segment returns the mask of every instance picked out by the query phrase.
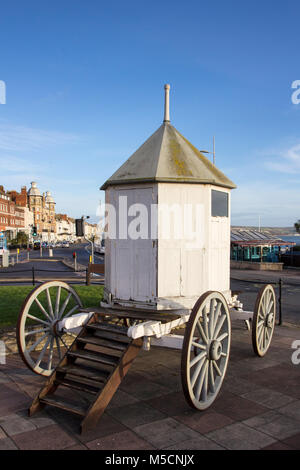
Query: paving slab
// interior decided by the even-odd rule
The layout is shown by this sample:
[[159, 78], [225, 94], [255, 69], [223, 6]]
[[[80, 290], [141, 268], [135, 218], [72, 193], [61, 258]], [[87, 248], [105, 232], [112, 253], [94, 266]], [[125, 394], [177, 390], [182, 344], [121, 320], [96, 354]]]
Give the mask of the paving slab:
[[15, 413], [2, 417], [0, 417], [0, 425], [4, 431], [5, 431], [8, 436], [11, 436], [28, 431], [35, 430], [36, 428], [32, 421], [30, 421], [27, 419], [23, 418], [20, 414]]
[[170, 446], [179, 445], [183, 442], [198, 438], [199, 434], [193, 430], [181, 423], [172, 418], [167, 418], [162, 420], [161, 420], [139, 426], [134, 429], [135, 433], [148, 442], [152, 445], [157, 449], [165, 449]]
[[242, 423], [235, 423], [218, 430], [213, 431], [205, 435], [209, 438], [227, 449], [234, 450], [253, 450], [260, 449], [274, 443], [275, 439], [261, 432], [251, 428]]
[[[291, 403], [291, 402], [295, 402], [295, 399], [289, 396], [273, 390], [269, 388], [259, 388], [246, 393], [242, 395], [242, 397], [271, 409], [274, 409], [282, 407]], [[299, 412], [300, 414], [300, 401], [296, 401], [298, 404]]]
[[107, 436], [101, 439], [97, 439], [86, 444], [89, 450], [149, 450], [154, 449], [148, 442], [135, 434], [134, 432], [128, 430], [123, 432]]
[[[300, 421], [300, 400], [296, 400], [298, 401], [293, 401], [293, 402], [279, 408], [278, 411], [278, 412], [291, 417]], [[299, 385], [300, 387], [300, 382]]]
[[233, 420], [227, 416], [209, 409], [199, 414], [198, 410], [189, 410], [179, 415], [174, 416], [174, 419], [182, 423], [201, 434], [205, 434], [209, 432], [223, 427], [233, 423]]
[[45, 407], [43, 411], [29, 418], [26, 411], [46, 379], [29, 371], [17, 354], [8, 356], [6, 365], [0, 365], [0, 449], [68, 449], [72, 450], [97, 449], [103, 450], [166, 449], [172, 450], [223, 449], [265, 449], [276, 450], [300, 449], [300, 365], [293, 364], [291, 360], [292, 351], [291, 346], [294, 339], [300, 339], [300, 328], [277, 327], [271, 347], [265, 358], [258, 358], [253, 353], [250, 334], [241, 324], [233, 322], [232, 349], [228, 370], [218, 398], [208, 410], [200, 412], [189, 407], [185, 400], [181, 387], [180, 369], [181, 352], [153, 347], [149, 352], [141, 351], [118, 391], [95, 428], [81, 435], [79, 433], [80, 418], [61, 410]]
[[117, 408], [113, 408], [107, 411], [107, 413], [129, 428], [132, 429], [137, 426], [158, 420], [162, 419], [166, 416], [159, 411], [149, 406], [143, 402], [140, 402], [133, 404], [122, 407]]
[[14, 442], [9, 438], [5, 438], [0, 440], [0, 450], [17, 450], [18, 448]]
[[293, 449], [299, 450], [300, 448], [300, 433], [297, 434], [292, 436], [288, 438], [284, 439], [283, 444], [287, 445], [288, 446]]
[[19, 449], [24, 450], [58, 450], [67, 448], [77, 443], [76, 440], [72, 437], [59, 426], [57, 425], [51, 425], [53, 426], [48, 426], [41, 429], [26, 432], [12, 436], [12, 439]]
[[250, 427], [269, 435], [279, 440], [283, 440], [294, 435], [299, 433], [300, 425], [300, 421], [284, 415], [277, 411], [273, 410], [260, 415], [256, 416], [244, 421], [244, 424]]

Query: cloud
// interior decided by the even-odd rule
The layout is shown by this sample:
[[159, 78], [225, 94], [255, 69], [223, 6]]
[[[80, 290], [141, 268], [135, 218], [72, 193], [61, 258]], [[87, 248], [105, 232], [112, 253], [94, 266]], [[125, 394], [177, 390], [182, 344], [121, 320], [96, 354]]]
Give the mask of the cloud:
[[43, 165], [38, 163], [34, 163], [26, 159], [10, 155], [1, 155], [1, 177], [5, 174], [11, 175], [12, 174], [22, 174], [23, 176], [27, 174], [38, 173], [43, 169], [45, 169], [45, 162], [43, 162]]
[[51, 146], [56, 146], [62, 144], [76, 143], [79, 139], [77, 135], [55, 131], [47, 131], [39, 129], [26, 127], [25, 126], [11, 125], [0, 123], [0, 150], [8, 152], [12, 151], [13, 152], [19, 151], [23, 152], [30, 151], [36, 151], [47, 148]]
[[278, 152], [278, 154], [274, 155], [274, 159], [266, 161], [265, 165], [269, 170], [287, 174], [293, 174], [300, 173], [300, 144], [297, 144], [283, 151]]

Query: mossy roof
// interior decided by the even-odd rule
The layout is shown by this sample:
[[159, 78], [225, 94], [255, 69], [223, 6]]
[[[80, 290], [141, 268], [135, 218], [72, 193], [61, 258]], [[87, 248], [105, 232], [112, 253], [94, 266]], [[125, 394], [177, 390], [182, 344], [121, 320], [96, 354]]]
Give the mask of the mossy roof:
[[99, 188], [103, 190], [112, 185], [153, 182], [194, 183], [211, 184], [232, 189], [237, 186], [228, 178], [207, 158], [184, 137], [168, 122], [164, 122], [126, 162]]

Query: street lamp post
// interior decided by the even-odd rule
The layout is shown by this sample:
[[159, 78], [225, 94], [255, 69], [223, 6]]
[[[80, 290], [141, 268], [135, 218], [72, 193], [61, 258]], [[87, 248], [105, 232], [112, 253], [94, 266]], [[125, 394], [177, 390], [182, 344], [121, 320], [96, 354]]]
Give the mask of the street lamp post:
[[85, 220], [91, 218], [88, 216], [84, 217], [83, 215], [82, 218], [84, 222], [84, 239], [90, 243], [91, 243], [91, 256], [92, 264], [94, 264], [94, 245], [93, 241], [92, 241], [87, 238], [86, 239], [85, 228]]
[[215, 137], [213, 137], [213, 152], [211, 152], [204, 150], [200, 150], [201, 153], [204, 153], [213, 155], [213, 163], [215, 166]]

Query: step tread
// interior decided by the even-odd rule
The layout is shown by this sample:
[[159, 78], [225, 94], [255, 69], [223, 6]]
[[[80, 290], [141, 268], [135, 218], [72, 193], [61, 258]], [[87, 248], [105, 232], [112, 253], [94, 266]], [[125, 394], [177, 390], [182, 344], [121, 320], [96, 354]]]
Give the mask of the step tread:
[[109, 371], [102, 370], [83, 364], [76, 363], [62, 367], [58, 367], [57, 370], [58, 373], [64, 373], [88, 379], [97, 382], [97, 381], [102, 382], [106, 381], [109, 375]]
[[97, 330], [106, 331], [114, 333], [117, 333], [124, 336], [127, 336], [128, 328], [119, 325], [106, 323], [107, 322], [95, 322], [88, 325], [87, 324], [88, 328], [96, 329]]
[[54, 395], [50, 395], [52, 396], [48, 396], [41, 398], [40, 397], [40, 402], [47, 405], [62, 409], [81, 416], [85, 416], [88, 407], [84, 407], [78, 404], [73, 403], [61, 398]]
[[80, 391], [93, 394], [97, 394], [101, 389], [102, 387], [99, 383], [99, 387], [93, 386], [82, 381], [81, 380], [72, 378], [65, 377], [62, 379], [57, 378], [55, 381], [56, 384]]
[[124, 351], [125, 348], [126, 350], [126, 344], [109, 338], [102, 338], [95, 335], [87, 335], [76, 339], [76, 340], [82, 343], [91, 344], [108, 348], [109, 349], [114, 349], [118, 351]]
[[84, 350], [77, 350], [73, 351], [68, 351], [67, 355], [72, 357], [85, 359], [88, 360], [105, 364], [116, 367], [115, 366], [119, 363], [120, 358], [111, 356], [101, 352], [96, 352]]
[[109, 331], [104, 331], [97, 328], [93, 328], [95, 329], [91, 329], [94, 331], [94, 335], [100, 338], [110, 340], [116, 341], [125, 345], [126, 347], [132, 340], [133, 339], [129, 337], [124, 335], [121, 335], [115, 332], [114, 333]]

